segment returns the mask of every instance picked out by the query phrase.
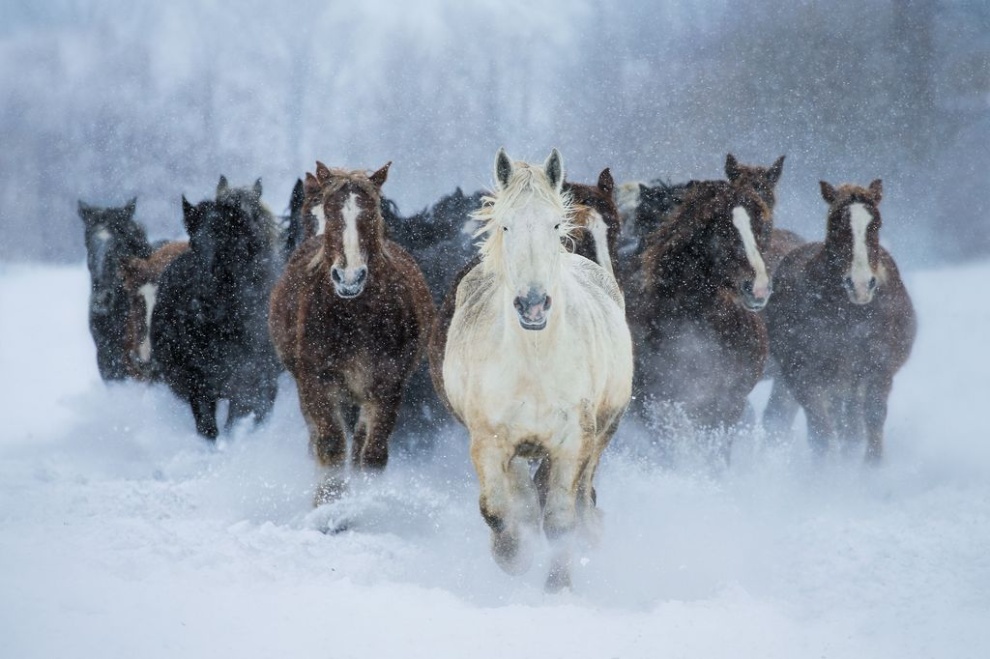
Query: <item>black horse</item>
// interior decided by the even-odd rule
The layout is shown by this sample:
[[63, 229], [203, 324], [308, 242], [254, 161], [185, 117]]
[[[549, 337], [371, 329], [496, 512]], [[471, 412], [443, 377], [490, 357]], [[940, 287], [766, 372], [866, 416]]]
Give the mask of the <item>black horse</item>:
[[89, 307], [89, 327], [96, 347], [97, 363], [100, 375], [104, 381], [121, 380], [127, 377], [127, 357], [124, 343], [129, 305], [120, 267], [131, 258], [147, 258], [153, 252], [144, 228], [133, 220], [137, 199], [132, 199], [122, 207], [99, 208], [79, 201], [78, 212], [85, 226], [85, 241], [87, 252], [87, 263], [91, 280]]
[[289, 206], [289, 214], [280, 218], [280, 235], [279, 246], [282, 262], [287, 263], [293, 252], [305, 240], [303, 211], [304, 193], [303, 180], [298, 178], [291, 192]]
[[458, 187], [454, 192], [443, 197], [434, 205], [408, 217], [402, 217], [395, 203], [388, 199], [382, 198], [382, 211], [389, 237], [409, 251], [419, 263], [435, 301], [439, 303], [458, 272], [474, 255], [474, 223], [472, 213], [481, 208], [483, 193], [477, 192], [467, 196]]
[[229, 188], [222, 177], [216, 199], [192, 205], [182, 197], [184, 220], [190, 239], [190, 250], [175, 259], [162, 274], [158, 301], [152, 316], [151, 333], [152, 349], [160, 363], [163, 379], [177, 395], [190, 403], [199, 434], [214, 440], [218, 434], [216, 410], [219, 399], [230, 401], [226, 427], [253, 413], [257, 423], [265, 419], [272, 407], [277, 389], [277, 378], [280, 368], [267, 328], [268, 303], [280, 263], [275, 218], [262, 206], [260, 181], [250, 188]]

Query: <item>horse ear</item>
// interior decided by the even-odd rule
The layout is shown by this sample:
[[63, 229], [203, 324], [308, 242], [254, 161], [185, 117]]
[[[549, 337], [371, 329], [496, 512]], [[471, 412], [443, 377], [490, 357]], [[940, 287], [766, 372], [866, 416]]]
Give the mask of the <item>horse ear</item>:
[[820, 181], [821, 194], [823, 198], [827, 203], [831, 204], [835, 201], [837, 194], [835, 189], [832, 185], [825, 181]]
[[386, 181], [387, 179], [388, 171], [391, 165], [391, 161], [389, 161], [381, 168], [373, 173], [369, 178], [374, 185], [380, 190]]
[[305, 196], [303, 183], [302, 179], [297, 179], [290, 196], [290, 202], [289, 206], [290, 210], [290, 214], [298, 214], [302, 209]]
[[136, 210], [136, 202], [138, 198], [134, 197], [128, 201], [124, 208], [125, 211], [129, 219], [133, 218]]
[[81, 200], [78, 200], [78, 213], [80, 217], [84, 222], [88, 222], [90, 213], [91, 211], [91, 207]]
[[196, 207], [188, 202], [184, 195], [182, 197], [183, 221], [188, 235], [192, 236], [199, 227], [199, 219]]
[[553, 187], [559, 192], [562, 188], [564, 177], [563, 172], [562, 159], [558, 150], [553, 148], [544, 165], [545, 174]]
[[253, 189], [256, 194], [260, 197], [262, 194], [262, 181], [260, 177], [259, 177], [254, 184]]
[[869, 190], [873, 198], [875, 204], [879, 204], [882, 198], [882, 179], [876, 179], [871, 182], [869, 186]]
[[785, 158], [784, 154], [775, 161], [768, 171], [767, 176], [771, 184], [774, 185], [779, 181], [781, 175]]
[[326, 165], [319, 161], [316, 161], [316, 177], [319, 183], [321, 184], [325, 183], [331, 178], [331, 174], [329, 169]]
[[504, 147], [501, 147], [496, 155], [495, 168], [495, 180], [498, 187], [504, 189], [508, 184], [513, 168], [512, 162], [505, 151]]
[[729, 153], [726, 157], [725, 166], [725, 175], [729, 181], [735, 181], [740, 175], [739, 163], [733, 154]]
[[304, 196], [317, 193], [320, 189], [320, 184], [317, 178], [311, 173], [306, 172], [305, 179], [303, 186], [303, 190]]
[[614, 180], [608, 167], [602, 170], [599, 176], [597, 185], [600, 190], [607, 195], [611, 195], [614, 189]]
[[217, 186], [216, 193], [218, 196], [227, 190], [229, 187], [228, 181], [224, 175], [221, 175]]

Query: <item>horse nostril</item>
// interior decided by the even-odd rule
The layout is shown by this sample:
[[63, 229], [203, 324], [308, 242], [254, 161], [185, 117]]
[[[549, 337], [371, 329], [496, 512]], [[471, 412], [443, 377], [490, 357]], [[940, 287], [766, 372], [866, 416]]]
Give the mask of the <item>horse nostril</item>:
[[355, 273], [353, 285], [357, 285], [362, 284], [365, 280], [367, 276], [367, 268], [361, 268]]
[[338, 268], [334, 267], [331, 270], [331, 277], [334, 283], [339, 284], [343, 283], [343, 278], [341, 272]]
[[753, 295], [753, 282], [748, 280], [742, 282], [740, 287], [743, 292], [748, 295]]
[[847, 290], [853, 290], [854, 286], [853, 280], [850, 276], [846, 276], [843, 280], [843, 284]]
[[868, 288], [872, 291], [876, 289], [877, 285], [877, 279], [874, 275], [869, 279], [868, 284]]

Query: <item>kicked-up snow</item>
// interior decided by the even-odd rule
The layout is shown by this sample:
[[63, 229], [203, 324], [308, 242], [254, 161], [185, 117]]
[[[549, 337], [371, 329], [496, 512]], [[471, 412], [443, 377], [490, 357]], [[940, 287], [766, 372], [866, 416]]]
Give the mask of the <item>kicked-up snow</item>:
[[[554, 658], [719, 657], [980, 658], [990, 656], [990, 438], [984, 418], [990, 401], [990, 307], [986, 303], [990, 263], [906, 275], [920, 317], [913, 357], [897, 377], [890, 403], [884, 464], [874, 470], [861, 465], [861, 452], [814, 463], [799, 429], [793, 442], [773, 446], [757, 432], [735, 437], [731, 467], [718, 469], [697, 450], [659, 451], [645, 430], [625, 422], [606, 455], [596, 485], [605, 520], [601, 544], [580, 551], [573, 592], [544, 595], [545, 557], [522, 578], [503, 575], [490, 556], [464, 431], [456, 426], [429, 438], [395, 437], [393, 457], [384, 476], [355, 482], [346, 499], [315, 511], [311, 506], [315, 469], [291, 379], [283, 375], [273, 417], [260, 429], [241, 427], [212, 446], [196, 435], [190, 411], [162, 385], [101, 383], [86, 322], [88, 277], [84, 267], [0, 266], [0, 656], [13, 658], [304, 657]], [[769, 391], [765, 382], [752, 395], [758, 409]]]

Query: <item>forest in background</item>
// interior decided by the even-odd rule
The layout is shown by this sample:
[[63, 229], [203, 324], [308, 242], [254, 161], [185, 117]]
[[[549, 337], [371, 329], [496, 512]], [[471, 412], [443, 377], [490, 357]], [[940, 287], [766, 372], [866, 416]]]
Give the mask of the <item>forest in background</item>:
[[237, 185], [264, 179], [264, 197], [275, 212], [284, 212], [292, 183], [318, 160], [340, 166], [373, 169], [394, 161], [385, 191], [408, 215], [459, 186], [469, 191], [490, 185], [493, 154], [503, 144], [514, 157], [542, 160], [553, 145], [561, 149], [570, 180], [591, 182], [608, 165], [618, 180], [720, 178], [726, 151], [746, 162], [768, 163], [787, 153], [776, 222], [814, 237], [821, 235], [825, 212], [816, 183], [884, 179], [884, 240], [905, 262], [926, 265], [990, 254], [990, 202], [986, 196], [990, 155], [990, 4], [982, 0], [816, 0], [734, 3], [725, 0], [609, 1], [442, 0], [345, 2], [302, 0], [285, 7], [261, 0], [200, 2], [134, 3], [118, 0], [47, 0], [0, 6], [0, 261], [78, 262], [85, 256], [76, 200], [112, 206], [138, 196], [138, 217], [153, 239], [181, 235], [180, 194], [194, 201], [212, 194], [221, 172]]

